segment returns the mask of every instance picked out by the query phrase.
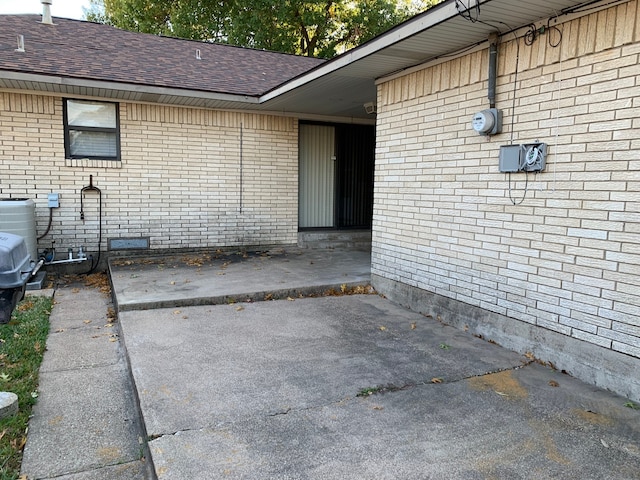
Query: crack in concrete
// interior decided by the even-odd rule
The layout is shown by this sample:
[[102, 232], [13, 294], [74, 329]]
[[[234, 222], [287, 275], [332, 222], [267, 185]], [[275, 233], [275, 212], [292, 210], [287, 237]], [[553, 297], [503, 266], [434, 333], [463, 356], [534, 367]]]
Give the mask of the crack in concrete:
[[[297, 408], [293, 407], [287, 407], [283, 409], [264, 413], [262, 415], [268, 418], [283, 416], [292, 413], [310, 411], [343, 404], [358, 397], [368, 398], [370, 396], [407, 390], [419, 386], [446, 384], [454, 384], [474, 378], [482, 377], [507, 371], [515, 371], [527, 367], [536, 361], [530, 360], [519, 365], [491, 370], [481, 374], [471, 375], [447, 381], [435, 382], [431, 380], [404, 384], [399, 386], [394, 384], [379, 385], [371, 389], [372, 393], [365, 395], [357, 394], [353, 396], [348, 396], [341, 399], [320, 404]], [[222, 422], [215, 425], [208, 425], [203, 427], [178, 430], [173, 432], [150, 435], [147, 438], [147, 443], [165, 437], [169, 437], [191, 432], [201, 432], [205, 430], [218, 431], [222, 431], [226, 426], [237, 422]]]
[[272, 413], [268, 413], [267, 416], [272, 417], [278, 416], [281, 415], [285, 415], [289, 413], [292, 409], [293, 408], [289, 407], [282, 411], [277, 411]]

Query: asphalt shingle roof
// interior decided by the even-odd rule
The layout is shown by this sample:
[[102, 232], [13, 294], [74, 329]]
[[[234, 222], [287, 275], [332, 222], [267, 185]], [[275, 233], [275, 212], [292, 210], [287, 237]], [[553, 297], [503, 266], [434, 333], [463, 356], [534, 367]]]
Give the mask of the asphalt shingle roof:
[[[54, 18], [54, 25], [41, 24], [41, 15], [0, 15], [0, 70], [144, 85], [185, 89], [219, 93], [258, 96], [323, 63], [323, 60], [280, 53], [124, 31], [111, 26], [84, 21]], [[16, 52], [18, 35], [24, 35], [25, 52]], [[201, 60], [196, 59], [196, 50], [200, 51]]]

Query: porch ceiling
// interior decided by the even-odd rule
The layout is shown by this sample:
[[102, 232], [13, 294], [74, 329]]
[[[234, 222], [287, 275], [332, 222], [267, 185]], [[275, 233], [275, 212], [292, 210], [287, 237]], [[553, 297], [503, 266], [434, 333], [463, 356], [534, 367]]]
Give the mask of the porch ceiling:
[[[578, 0], [490, 0], [480, 1], [480, 11], [475, 10], [476, 0], [448, 0], [367, 43], [332, 60], [262, 96], [260, 105], [271, 110], [309, 114], [352, 117], [356, 119], [372, 118], [363, 109], [364, 103], [376, 101], [375, 80], [485, 42], [491, 33], [498, 32], [504, 34], [535, 22], [557, 15], [562, 22], [562, 17], [582, 8], [587, 9], [596, 8], [601, 2]], [[457, 5], [473, 5], [471, 10], [463, 13], [475, 21], [470, 20], [459, 13]]]

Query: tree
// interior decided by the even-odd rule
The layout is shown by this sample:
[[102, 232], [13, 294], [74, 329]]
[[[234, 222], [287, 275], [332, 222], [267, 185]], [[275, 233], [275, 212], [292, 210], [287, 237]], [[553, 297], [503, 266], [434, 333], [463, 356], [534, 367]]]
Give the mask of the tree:
[[106, 23], [127, 30], [199, 40], [226, 43], [246, 47], [328, 58], [364, 42], [437, 3], [442, 0], [91, 0], [91, 8], [84, 13], [88, 20]]

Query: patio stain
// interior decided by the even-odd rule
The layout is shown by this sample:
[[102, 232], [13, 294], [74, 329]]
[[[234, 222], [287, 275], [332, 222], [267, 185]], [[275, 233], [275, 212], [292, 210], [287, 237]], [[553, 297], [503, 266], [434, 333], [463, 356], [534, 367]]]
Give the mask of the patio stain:
[[555, 463], [563, 465], [570, 465], [571, 461], [562, 454], [553, 436], [553, 433], [563, 429], [561, 426], [542, 421], [535, 419], [531, 419], [529, 423], [532, 429], [536, 434], [537, 443], [543, 450], [547, 459]]
[[118, 460], [121, 456], [121, 452], [119, 448], [115, 447], [103, 447], [98, 449], [97, 453], [101, 458], [103, 462], [113, 462]]
[[589, 424], [601, 426], [610, 426], [614, 423], [612, 419], [606, 416], [589, 410], [577, 409], [573, 409], [572, 413], [582, 420], [588, 422]]
[[467, 379], [469, 386], [475, 390], [482, 391], [492, 390], [498, 394], [508, 398], [521, 399], [527, 398], [529, 392], [522, 386], [518, 380], [513, 377], [511, 369], [501, 372], [488, 374]]

